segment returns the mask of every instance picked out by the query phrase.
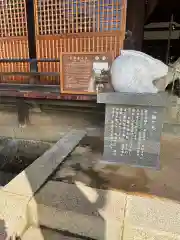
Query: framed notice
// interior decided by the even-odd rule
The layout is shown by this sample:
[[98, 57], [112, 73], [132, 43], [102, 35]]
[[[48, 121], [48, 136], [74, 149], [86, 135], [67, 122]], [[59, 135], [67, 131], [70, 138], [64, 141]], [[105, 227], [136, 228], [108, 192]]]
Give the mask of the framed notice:
[[101, 74], [102, 70], [106, 70], [110, 69], [112, 62], [114, 58], [114, 54], [112, 53], [88, 53], [85, 52], [81, 53], [62, 53], [60, 63], [61, 67], [60, 71], [60, 83], [61, 93], [80, 94], [96, 94], [95, 78], [96, 76]]

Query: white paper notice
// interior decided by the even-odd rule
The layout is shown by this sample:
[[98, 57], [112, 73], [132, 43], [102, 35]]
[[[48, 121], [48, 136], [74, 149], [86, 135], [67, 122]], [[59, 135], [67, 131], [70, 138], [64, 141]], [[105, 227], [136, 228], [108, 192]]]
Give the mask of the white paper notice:
[[93, 65], [93, 70], [97, 73], [101, 73], [102, 70], [108, 70], [109, 69], [109, 65], [108, 62], [94, 62]]

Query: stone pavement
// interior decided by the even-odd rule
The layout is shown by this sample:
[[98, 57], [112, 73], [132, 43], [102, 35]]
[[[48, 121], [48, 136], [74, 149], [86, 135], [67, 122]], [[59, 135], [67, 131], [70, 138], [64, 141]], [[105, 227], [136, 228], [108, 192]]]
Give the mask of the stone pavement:
[[180, 240], [180, 204], [175, 202], [150, 196], [129, 194], [112, 190], [102, 190], [90, 188], [79, 182], [71, 184], [50, 181], [35, 196], [33, 200], [29, 202], [30, 222], [33, 226], [39, 227], [39, 225], [58, 230], [71, 232], [72, 233], [98, 240], [150, 240], [154, 239], [161, 240]]
[[[28, 205], [30, 220], [31, 224], [37, 227], [40, 225], [63, 231], [69, 231], [78, 235], [100, 240], [110, 239], [137, 240], [180, 240], [180, 203], [166, 199], [180, 200], [179, 187], [180, 178], [179, 173], [179, 163], [180, 155], [179, 151], [180, 139], [164, 136], [162, 139], [162, 169], [158, 172], [146, 169], [139, 169], [121, 166], [116, 173], [113, 167], [107, 168], [100, 166], [93, 166], [94, 162], [100, 159], [101, 155], [98, 151], [102, 143], [97, 141], [93, 141], [94, 144], [87, 146], [90, 140], [86, 139], [83, 146], [78, 146], [60, 169], [55, 172], [45, 186], [37, 192], [33, 199]], [[98, 175], [96, 171], [102, 174]], [[111, 190], [107, 188], [114, 188]], [[162, 198], [157, 197], [158, 195]]]

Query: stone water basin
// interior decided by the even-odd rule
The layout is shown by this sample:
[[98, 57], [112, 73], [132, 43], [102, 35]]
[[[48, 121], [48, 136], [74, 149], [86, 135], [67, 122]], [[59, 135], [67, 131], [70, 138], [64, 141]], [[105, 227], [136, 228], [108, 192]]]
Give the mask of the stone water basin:
[[9, 183], [10, 181], [27, 167], [31, 164], [47, 150], [52, 146], [52, 143], [45, 142], [39, 141], [27, 140], [17, 139], [5, 138], [1, 138], [0, 141], [0, 186], [2, 187]]

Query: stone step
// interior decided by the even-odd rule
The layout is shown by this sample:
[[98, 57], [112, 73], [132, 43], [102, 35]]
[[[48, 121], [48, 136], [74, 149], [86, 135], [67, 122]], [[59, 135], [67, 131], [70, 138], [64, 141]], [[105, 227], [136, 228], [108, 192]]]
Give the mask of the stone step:
[[74, 237], [66, 235], [65, 235], [62, 233], [55, 231], [51, 230], [53, 229], [42, 228], [38, 228], [31, 226], [24, 234], [22, 237], [22, 240], [54, 240], [79, 240], [81, 239], [76, 236]]
[[90, 188], [79, 182], [72, 184], [54, 181], [49, 181], [35, 196], [29, 203], [29, 213], [31, 225], [42, 226], [57, 230], [70, 232], [85, 237], [101, 240], [110, 239], [117, 240], [121, 239], [122, 229], [124, 217], [124, 210], [126, 199], [124, 194], [120, 192], [95, 189]]

